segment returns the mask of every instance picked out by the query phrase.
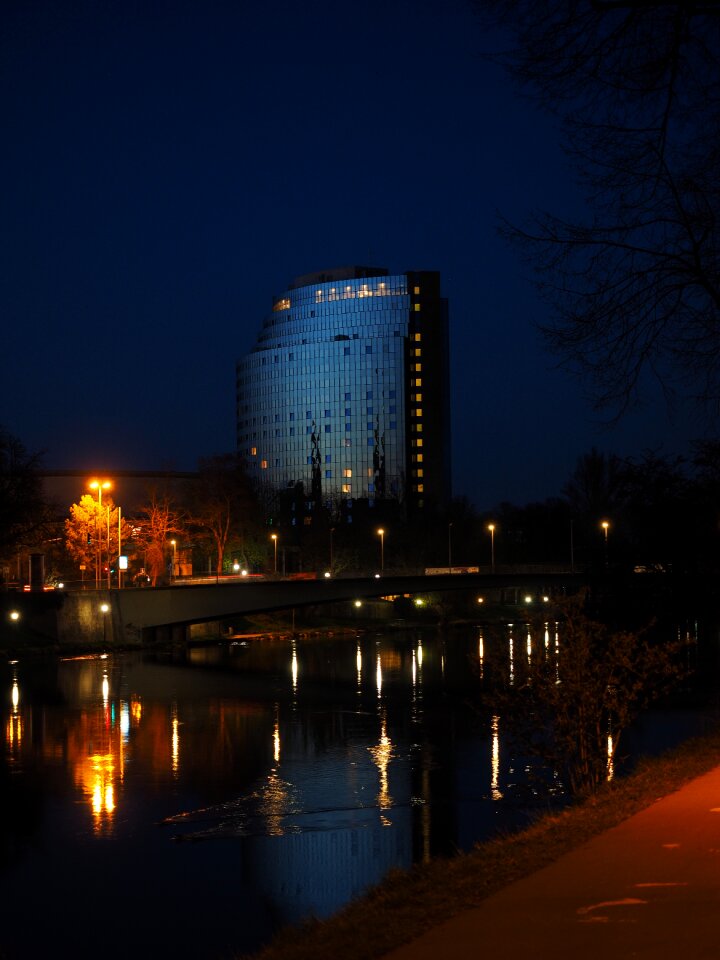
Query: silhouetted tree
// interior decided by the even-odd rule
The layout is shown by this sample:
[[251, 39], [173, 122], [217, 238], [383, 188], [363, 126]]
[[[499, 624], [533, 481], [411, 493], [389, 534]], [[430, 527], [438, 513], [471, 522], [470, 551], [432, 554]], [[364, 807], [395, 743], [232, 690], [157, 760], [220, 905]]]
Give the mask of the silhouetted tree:
[[6, 560], [20, 548], [31, 545], [41, 537], [48, 520], [48, 511], [38, 470], [40, 459], [38, 455], [30, 454], [19, 439], [0, 426], [0, 560]]
[[210, 537], [216, 553], [216, 573], [222, 573], [226, 549], [231, 539], [245, 566], [249, 562], [243, 547], [248, 537], [256, 537], [262, 525], [263, 514], [248, 478], [242, 458], [235, 454], [224, 454], [203, 459], [200, 463], [198, 487], [193, 491], [192, 502], [188, 508], [191, 520], [195, 527]]
[[538, 213], [526, 227], [505, 223], [503, 228], [537, 270], [538, 287], [554, 309], [554, 318], [543, 330], [552, 348], [593, 386], [597, 403], [619, 415], [635, 398], [646, 374], [657, 376], [669, 393], [679, 386], [716, 414], [720, 395], [720, 189], [720, 5], [715, 2], [654, 2], [599, 0], [475, 0], [478, 11], [517, 40], [514, 49], [500, 57], [532, 97], [562, 121], [565, 145], [586, 195], [586, 215], [569, 220], [551, 213]]

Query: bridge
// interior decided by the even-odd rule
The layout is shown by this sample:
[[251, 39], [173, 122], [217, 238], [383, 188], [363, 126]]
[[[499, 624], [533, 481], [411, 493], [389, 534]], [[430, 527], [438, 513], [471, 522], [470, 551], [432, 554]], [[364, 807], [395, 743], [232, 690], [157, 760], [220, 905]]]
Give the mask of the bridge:
[[[536, 596], [551, 595], [586, 582], [586, 576], [557, 568], [538, 570], [469, 574], [414, 575], [349, 578], [340, 577], [314, 580], [270, 579], [259, 581], [236, 580], [155, 588], [127, 589], [92, 594], [95, 609], [104, 602], [109, 608], [99, 622], [96, 614], [90, 618], [98, 627], [102, 623], [106, 638], [147, 640], [158, 634], [183, 639], [189, 625], [254, 613], [389, 596], [423, 594], [448, 591], [476, 591], [481, 594], [513, 587]], [[92, 595], [80, 594], [81, 602]]]

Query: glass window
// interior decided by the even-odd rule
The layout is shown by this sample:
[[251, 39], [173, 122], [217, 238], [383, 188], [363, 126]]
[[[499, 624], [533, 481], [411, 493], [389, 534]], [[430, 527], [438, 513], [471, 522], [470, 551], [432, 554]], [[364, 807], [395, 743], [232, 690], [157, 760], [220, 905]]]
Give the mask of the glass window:
[[349, 478], [352, 477], [352, 469], [348, 468], [344, 468], [343, 471], [343, 477]]
[[420, 312], [421, 308], [421, 304], [417, 303], [415, 303], [414, 306], [414, 311], [416, 312]]
[[351, 399], [351, 394], [348, 392], [347, 391], [344, 395], [344, 400], [346, 401], [350, 401]]
[[330, 433], [332, 428], [331, 429], [331, 425], [327, 424], [324, 427], [324, 432], [326, 433]]
[[332, 457], [330, 454], [326, 454], [325, 457], [325, 463], [331, 463], [332, 461]]
[[331, 415], [331, 410], [329, 409], [325, 409], [324, 412], [324, 416], [326, 417], [330, 417]]
[[351, 485], [349, 484], [343, 484], [342, 487], [342, 492], [345, 493], [350, 493], [351, 491]]
[[326, 470], [325, 473], [325, 478], [327, 479], [331, 479], [332, 477], [332, 470]]

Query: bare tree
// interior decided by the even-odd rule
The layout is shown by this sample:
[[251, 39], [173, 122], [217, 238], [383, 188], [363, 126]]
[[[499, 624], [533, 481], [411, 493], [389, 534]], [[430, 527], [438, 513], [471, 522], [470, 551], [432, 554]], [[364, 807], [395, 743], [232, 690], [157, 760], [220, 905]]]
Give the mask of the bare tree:
[[171, 536], [182, 533], [182, 516], [169, 491], [164, 489], [151, 488], [148, 493], [148, 498], [140, 513], [137, 530], [134, 535], [136, 548], [144, 554], [146, 567], [152, 586], [156, 586], [166, 567]]
[[589, 382], [598, 405], [618, 416], [636, 399], [648, 375], [657, 377], [670, 399], [678, 391], [701, 402], [706, 412], [715, 417], [720, 409], [720, 4], [716, 2], [641, 2], [637, 0], [476, 0], [478, 12], [516, 38], [515, 48], [500, 57], [531, 96], [563, 122], [564, 141], [586, 195], [586, 214], [572, 222], [547, 212], [538, 212], [523, 227], [505, 222], [502, 228], [535, 268], [538, 287], [553, 309], [552, 319], [543, 329], [548, 342], [566, 364]]
[[226, 549], [231, 539], [236, 542], [238, 551], [244, 556], [245, 552], [244, 546], [247, 535], [256, 529], [261, 517], [260, 509], [246, 473], [242, 459], [233, 453], [204, 458], [200, 463], [200, 481], [198, 490], [193, 493], [193, 502], [191, 509], [193, 523], [212, 538], [216, 554], [216, 573], [221, 574]]

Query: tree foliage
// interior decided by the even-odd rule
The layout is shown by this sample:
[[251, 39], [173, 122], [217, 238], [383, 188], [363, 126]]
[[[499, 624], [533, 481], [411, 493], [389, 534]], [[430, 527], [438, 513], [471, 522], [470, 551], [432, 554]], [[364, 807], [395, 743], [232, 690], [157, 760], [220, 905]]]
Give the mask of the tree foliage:
[[[101, 504], [93, 495], [84, 494], [79, 502], [71, 505], [69, 518], [65, 519], [65, 545], [68, 555], [76, 565], [93, 571], [97, 579], [103, 580], [104, 576], [103, 565], [113, 563], [118, 556], [120, 545], [128, 543], [132, 533], [132, 528], [120, 514], [111, 497], [107, 495]], [[121, 529], [117, 530], [120, 519]]]
[[592, 384], [598, 404], [618, 415], [636, 398], [647, 374], [655, 374], [670, 395], [678, 388], [701, 401], [709, 412], [717, 414], [720, 390], [720, 4], [713, 2], [640, 3], [587, 0], [476, 0], [480, 13], [515, 36], [515, 47], [501, 58], [531, 96], [563, 122], [565, 145], [586, 195], [586, 213], [572, 220], [547, 212], [536, 213], [526, 226], [503, 225], [536, 269], [539, 288], [553, 308], [553, 318], [544, 331], [553, 350]]
[[682, 640], [653, 641], [648, 631], [628, 631], [609, 626], [587, 612], [587, 596], [583, 593], [561, 602], [559, 609], [558, 641], [535, 651], [522, 670], [518, 669], [511, 680], [504, 676], [491, 698], [493, 709], [501, 714], [512, 737], [529, 753], [541, 756], [560, 775], [571, 795], [593, 794], [612, 774], [612, 768], [623, 733], [648, 703], [670, 690], [684, 673], [681, 656]]

